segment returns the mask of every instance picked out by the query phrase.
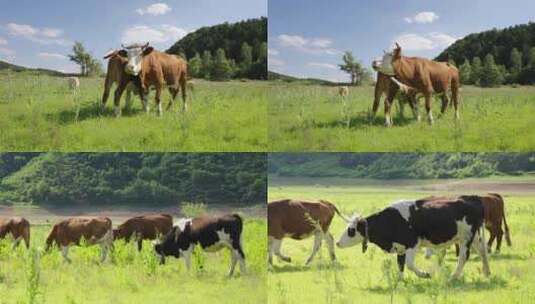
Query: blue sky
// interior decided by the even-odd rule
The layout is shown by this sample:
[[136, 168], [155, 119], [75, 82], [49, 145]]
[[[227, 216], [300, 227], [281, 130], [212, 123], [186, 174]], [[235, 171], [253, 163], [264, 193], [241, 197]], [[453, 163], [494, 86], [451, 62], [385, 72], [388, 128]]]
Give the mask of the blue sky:
[[159, 49], [165, 49], [189, 32], [201, 27], [263, 16], [267, 16], [267, 4], [265, 0], [170, 0], [166, 1], [124, 0], [109, 1], [105, 0], [80, 1], [62, 0], [49, 0], [45, 1], [23, 0], [10, 1], [0, 0], [0, 59], [16, 64], [31, 67], [42, 67], [71, 72], [78, 72], [78, 67], [69, 61], [66, 56], [71, 50], [73, 41], [81, 41], [92, 54], [100, 59], [110, 49], [119, 48], [121, 43], [136, 40], [148, 40]]
[[268, 5], [269, 23], [269, 69], [298, 77], [314, 77], [337, 81], [348, 81], [348, 76], [336, 67], [340, 63], [343, 51], [349, 50], [369, 68], [372, 60], [382, 54], [382, 50], [390, 48], [394, 41], [398, 41], [404, 50], [404, 55], [433, 58], [454, 41], [470, 33], [535, 21], [535, 0], [394, 0], [339, 0], [335, 1], [305, 0], [270, 0]]

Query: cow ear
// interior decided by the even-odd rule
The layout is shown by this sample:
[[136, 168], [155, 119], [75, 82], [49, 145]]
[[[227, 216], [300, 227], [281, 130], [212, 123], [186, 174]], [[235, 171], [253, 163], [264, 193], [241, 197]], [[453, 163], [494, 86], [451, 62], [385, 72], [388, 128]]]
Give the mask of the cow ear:
[[127, 51], [125, 50], [121, 50], [117, 52], [118, 55], [125, 58], [129, 57], [127, 55]]
[[151, 53], [154, 49], [153, 47], [149, 46], [143, 49], [143, 56], [145, 56]]

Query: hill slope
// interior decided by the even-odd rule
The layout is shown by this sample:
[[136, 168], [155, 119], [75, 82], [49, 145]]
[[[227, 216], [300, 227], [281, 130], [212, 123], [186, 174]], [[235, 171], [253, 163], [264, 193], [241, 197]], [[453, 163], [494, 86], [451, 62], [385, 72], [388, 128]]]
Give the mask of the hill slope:
[[65, 75], [65, 74], [58, 71], [46, 69], [39, 68], [33, 69], [35, 68], [29, 68], [12, 64], [0, 60], [0, 70], [5, 70], [9, 69], [16, 72], [29, 71], [34, 72], [41, 73], [53, 76], [61, 76]]

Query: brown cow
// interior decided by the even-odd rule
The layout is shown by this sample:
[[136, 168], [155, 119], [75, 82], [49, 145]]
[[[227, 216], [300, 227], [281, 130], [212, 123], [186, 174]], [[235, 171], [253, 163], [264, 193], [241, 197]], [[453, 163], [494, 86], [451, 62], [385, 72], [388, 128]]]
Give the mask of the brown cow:
[[158, 214], [154, 215], [146, 215], [134, 217], [127, 220], [116, 228], [113, 231], [114, 240], [121, 239], [125, 239], [128, 243], [132, 237], [137, 241], [138, 251], [142, 251], [142, 243], [144, 239], [154, 240], [159, 236], [167, 234], [171, 229], [173, 225], [173, 219], [171, 215], [165, 214]]
[[22, 239], [23, 239], [27, 248], [29, 248], [30, 244], [30, 225], [28, 221], [24, 218], [18, 217], [7, 219], [3, 219], [5, 220], [0, 219], [0, 239], [5, 238], [8, 233], [12, 233], [11, 234], [14, 240], [13, 249], [17, 247]]
[[[128, 60], [125, 70], [128, 74], [135, 76], [139, 76], [142, 100], [146, 111], [149, 112], [148, 101], [148, 91], [151, 86], [154, 86], [156, 91], [155, 98], [156, 105], [158, 106], [158, 115], [162, 115], [162, 108], [160, 100], [161, 92], [164, 86], [167, 85], [172, 98], [167, 108], [168, 110], [172, 105], [173, 101], [180, 90], [182, 91], [182, 98], [183, 102], [182, 111], [187, 111], [186, 97], [187, 75], [187, 64], [185, 60], [177, 56], [164, 53], [157, 51], [147, 43], [143, 45], [135, 44], [124, 47]], [[115, 103], [119, 99], [126, 84], [121, 83], [118, 88], [115, 95]]]
[[283, 255], [281, 251], [282, 238], [289, 237], [296, 240], [301, 240], [314, 235], [314, 243], [313, 250], [310, 256], [307, 260], [306, 265], [310, 264], [320, 247], [323, 237], [326, 240], [331, 259], [333, 261], [336, 259], [334, 251], [334, 241], [332, 236], [328, 230], [335, 213], [342, 217], [344, 217], [332, 203], [323, 200], [315, 201], [310, 201], [287, 199], [275, 201], [268, 203], [268, 242], [269, 264], [273, 264], [272, 258], [274, 254], [284, 261], [291, 262], [291, 258]]
[[46, 251], [49, 251], [54, 242], [61, 248], [63, 257], [68, 262], [72, 262], [68, 257], [68, 247], [73, 244], [79, 246], [82, 238], [84, 238], [89, 245], [99, 244], [101, 247], [101, 262], [105, 261], [107, 255], [113, 244], [112, 222], [109, 218], [105, 217], [83, 218], [78, 217], [66, 219], [55, 224], [46, 240]]
[[431, 106], [431, 98], [433, 93], [440, 93], [442, 100], [442, 107], [441, 112], [444, 113], [448, 104], [448, 99], [447, 92], [451, 89], [453, 103], [455, 110], [455, 118], [459, 119], [458, 105], [460, 80], [458, 70], [453, 66], [447, 63], [432, 61], [424, 58], [414, 57], [406, 57], [401, 55], [401, 48], [396, 42], [396, 46], [392, 52], [386, 52], [383, 56], [382, 60], [377, 60], [373, 63], [376, 70], [394, 78], [405, 85], [413, 88], [424, 95], [429, 124], [433, 124], [433, 118]]
[[[101, 107], [104, 108], [107, 102], [111, 88], [114, 83], [118, 86], [124, 81], [127, 95], [126, 96], [125, 111], [129, 110], [132, 104], [131, 99], [131, 95], [133, 91], [136, 92], [137, 90], [134, 83], [136, 79], [125, 72], [126, 63], [128, 63], [126, 51], [122, 50], [114, 50], [107, 53], [104, 57], [104, 59], [109, 59], [108, 62], [107, 71], [104, 86], [104, 91], [103, 93]], [[119, 117], [121, 113], [120, 104], [120, 97], [115, 103], [115, 115]]]
[[383, 95], [387, 96], [384, 101], [385, 123], [386, 126], [390, 126], [393, 124], [391, 116], [391, 108], [394, 98], [398, 98], [400, 109], [400, 113], [403, 114], [404, 106], [405, 104], [409, 104], [415, 118], [420, 122], [420, 117], [418, 107], [417, 90], [401, 84], [401, 86], [391, 79], [391, 77], [378, 71], [374, 94], [374, 98], [372, 112], [374, 116], [375, 116], [379, 107], [380, 101]]

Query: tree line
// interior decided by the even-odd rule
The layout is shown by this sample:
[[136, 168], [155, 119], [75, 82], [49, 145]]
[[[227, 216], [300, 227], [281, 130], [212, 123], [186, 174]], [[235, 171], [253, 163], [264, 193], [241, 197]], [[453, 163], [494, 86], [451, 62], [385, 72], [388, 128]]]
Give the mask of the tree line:
[[463, 83], [489, 87], [504, 84], [535, 84], [535, 23], [531, 22], [527, 24], [513, 26], [501, 30], [495, 29], [479, 33], [471, 34], [457, 41], [437, 56], [436, 60], [457, 63], [461, 73], [461, 79]]
[[181, 202], [202, 202], [208, 204], [265, 204], [267, 192], [266, 175], [267, 166], [264, 154], [250, 153], [64, 153], [0, 153], [0, 204], [24, 203], [62, 206], [81, 205], [103, 205], [126, 204], [161, 205], [177, 204]]
[[201, 28], [187, 35], [172, 46], [165, 52], [180, 55], [188, 60], [190, 74], [194, 77], [216, 80], [224, 80], [234, 78], [267, 79], [267, 17], [247, 20], [231, 24], [227, 23]]
[[283, 176], [306, 177], [336, 177], [359, 178], [394, 179], [456, 178], [477, 177], [483, 177], [495, 175], [515, 175], [526, 174], [535, 172], [535, 153], [309, 153], [303, 154], [278, 153], [269, 155], [269, 162], [268, 173]]

